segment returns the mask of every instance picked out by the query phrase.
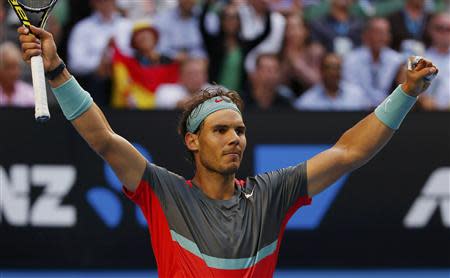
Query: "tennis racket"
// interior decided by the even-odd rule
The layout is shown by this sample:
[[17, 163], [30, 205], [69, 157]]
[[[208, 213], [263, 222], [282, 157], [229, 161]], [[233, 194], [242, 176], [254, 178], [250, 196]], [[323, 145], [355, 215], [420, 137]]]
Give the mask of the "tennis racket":
[[[7, 0], [12, 7], [19, 18], [22, 24], [28, 28], [31, 24], [40, 28], [44, 28], [46, 24], [49, 14], [58, 0]], [[43, 60], [41, 56], [33, 56], [31, 59], [31, 66], [33, 85], [35, 96], [35, 117], [37, 122], [45, 122], [50, 119], [50, 115], [48, 107]]]

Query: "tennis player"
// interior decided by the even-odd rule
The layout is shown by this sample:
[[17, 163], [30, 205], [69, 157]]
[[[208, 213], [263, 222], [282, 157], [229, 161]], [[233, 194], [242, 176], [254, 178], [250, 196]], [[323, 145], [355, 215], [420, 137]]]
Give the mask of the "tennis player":
[[42, 54], [48, 79], [64, 114], [90, 146], [95, 151], [112, 167], [124, 186], [124, 193], [140, 206], [148, 222], [153, 250], [156, 258], [159, 277], [271, 277], [274, 273], [281, 241], [287, 221], [299, 207], [311, 204], [311, 197], [319, 193], [343, 175], [364, 165], [388, 142], [420, 95], [431, 84], [426, 77], [437, 73], [437, 68], [429, 61], [422, 59], [414, 69], [407, 72], [406, 82], [398, 87], [376, 110], [342, 135], [334, 146], [303, 163], [241, 180], [236, 179], [235, 174], [239, 167], [246, 147], [246, 129], [242, 115], [242, 102], [238, 94], [216, 86], [199, 93], [189, 104], [181, 120], [180, 133], [195, 165], [195, 174], [192, 180], [187, 180], [183, 177], [150, 163], [126, 140], [114, 132], [101, 111], [88, 93], [80, 87], [59, 57], [51, 34], [41, 29], [31, 27], [37, 38], [26, 35], [30, 32], [22, 26], [19, 30], [24, 60], [29, 62], [32, 56]]

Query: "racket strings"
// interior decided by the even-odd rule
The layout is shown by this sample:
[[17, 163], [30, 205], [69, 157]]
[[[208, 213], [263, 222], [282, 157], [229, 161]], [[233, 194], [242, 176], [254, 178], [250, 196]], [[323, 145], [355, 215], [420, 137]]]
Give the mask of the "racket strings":
[[53, 0], [18, 0], [18, 2], [22, 4], [25, 7], [27, 7], [31, 9], [42, 9], [46, 8], [52, 4]]

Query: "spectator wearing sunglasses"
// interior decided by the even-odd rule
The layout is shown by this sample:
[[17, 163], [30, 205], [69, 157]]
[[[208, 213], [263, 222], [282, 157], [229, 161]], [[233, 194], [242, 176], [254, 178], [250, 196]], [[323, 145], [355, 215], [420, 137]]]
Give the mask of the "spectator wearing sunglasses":
[[440, 13], [433, 16], [428, 27], [428, 32], [431, 38], [431, 46], [426, 51], [424, 56], [428, 59], [433, 59], [440, 70], [439, 74], [422, 97], [419, 98], [419, 102], [424, 110], [450, 110], [450, 13]]

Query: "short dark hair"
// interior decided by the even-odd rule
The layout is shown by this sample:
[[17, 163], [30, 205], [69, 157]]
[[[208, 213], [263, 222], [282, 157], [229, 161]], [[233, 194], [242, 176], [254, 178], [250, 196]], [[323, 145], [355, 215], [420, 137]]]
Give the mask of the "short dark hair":
[[[230, 90], [222, 86], [214, 85], [201, 90], [196, 94], [187, 102], [179, 120], [178, 127], [178, 132], [182, 139], [184, 144], [184, 139], [187, 132], [187, 122], [188, 118], [194, 109], [199, 105], [205, 101], [211, 98], [219, 96], [229, 98], [238, 108], [242, 112], [244, 105], [243, 101], [240, 96], [236, 91]], [[203, 121], [195, 132], [198, 133], [201, 129], [203, 125]], [[192, 153], [188, 151], [190, 154], [190, 158], [193, 162], [193, 157]]]

